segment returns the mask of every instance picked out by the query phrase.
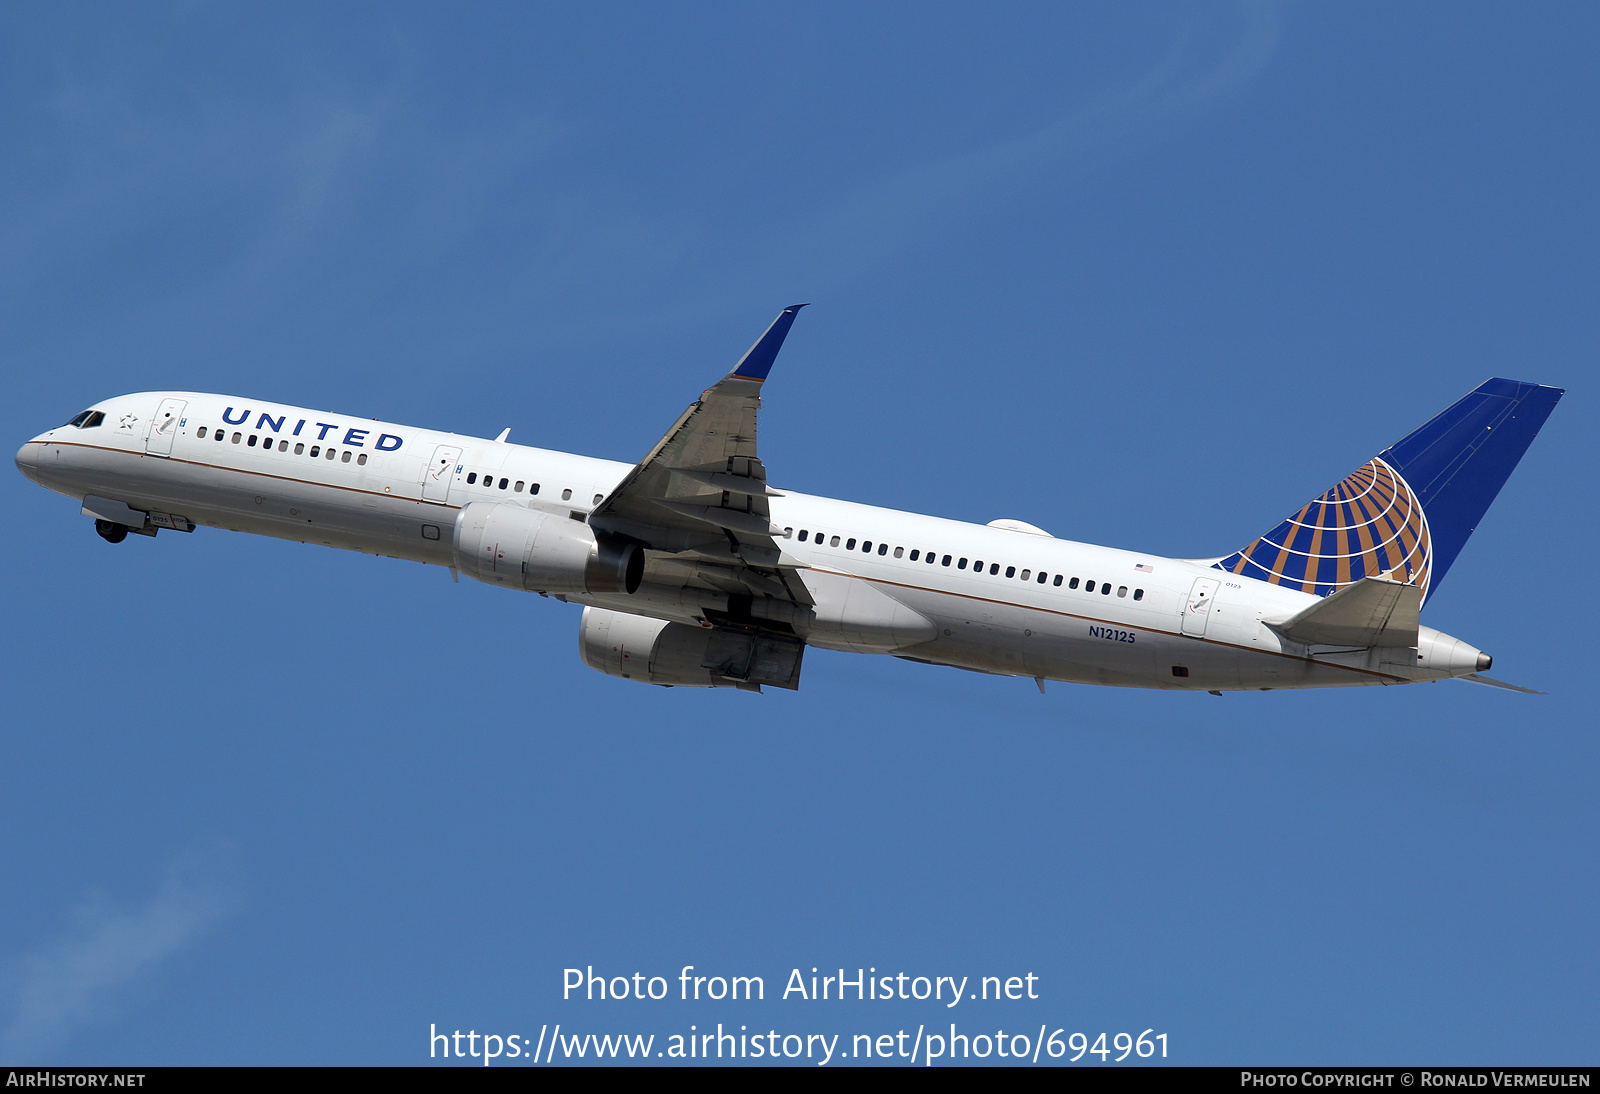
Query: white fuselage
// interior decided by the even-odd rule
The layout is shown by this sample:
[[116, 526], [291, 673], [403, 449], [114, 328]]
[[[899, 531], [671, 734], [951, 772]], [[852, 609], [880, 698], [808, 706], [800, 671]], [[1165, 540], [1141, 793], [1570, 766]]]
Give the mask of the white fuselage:
[[[1466, 675], [1478, 666], [1478, 650], [1424, 626], [1416, 647], [1349, 650], [1304, 646], [1283, 638], [1267, 624], [1285, 620], [1317, 599], [1309, 594], [1217, 570], [1204, 561], [1184, 561], [784, 491], [769, 500], [773, 523], [787, 531], [779, 544], [817, 604], [813, 617], [788, 621], [811, 646], [898, 656], [984, 672], [1107, 685], [1209, 690], [1271, 689], [1402, 683]], [[16, 462], [36, 483], [70, 496], [111, 498], [135, 509], [177, 515], [193, 523], [455, 568], [452, 531], [457, 511], [472, 501], [504, 502], [583, 519], [633, 467], [629, 464], [214, 394], [168, 392], [127, 395], [97, 404], [105, 419], [95, 428], [60, 427], [23, 445]], [[570, 595], [575, 602], [681, 622], [702, 622], [718, 594], [645, 585], [634, 594]]]

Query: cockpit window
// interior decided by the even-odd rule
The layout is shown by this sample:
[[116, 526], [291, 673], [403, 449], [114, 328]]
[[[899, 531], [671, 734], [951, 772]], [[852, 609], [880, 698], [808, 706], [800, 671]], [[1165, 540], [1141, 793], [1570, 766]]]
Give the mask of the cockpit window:
[[102, 411], [86, 410], [71, 419], [66, 425], [79, 428], [91, 428], [99, 426], [103, 423], [105, 416]]

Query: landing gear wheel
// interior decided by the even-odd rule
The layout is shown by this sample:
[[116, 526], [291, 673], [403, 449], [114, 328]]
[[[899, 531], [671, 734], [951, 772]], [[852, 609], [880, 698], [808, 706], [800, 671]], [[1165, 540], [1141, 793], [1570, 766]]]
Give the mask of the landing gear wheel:
[[125, 539], [128, 533], [129, 529], [123, 525], [102, 519], [96, 518], [95, 523], [95, 530], [102, 538], [111, 543], [119, 543]]

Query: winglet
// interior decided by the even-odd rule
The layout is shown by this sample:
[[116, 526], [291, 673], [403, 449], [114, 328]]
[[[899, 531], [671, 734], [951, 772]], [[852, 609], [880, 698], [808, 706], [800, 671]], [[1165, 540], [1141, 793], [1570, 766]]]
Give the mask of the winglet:
[[800, 309], [809, 305], [797, 304], [785, 308], [756, 343], [751, 347], [731, 372], [729, 376], [765, 381], [775, 361], [777, 355]]

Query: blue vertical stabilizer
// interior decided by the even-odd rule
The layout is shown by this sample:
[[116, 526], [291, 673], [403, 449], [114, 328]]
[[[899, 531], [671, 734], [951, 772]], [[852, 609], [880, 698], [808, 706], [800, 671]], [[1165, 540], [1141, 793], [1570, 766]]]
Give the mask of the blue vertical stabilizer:
[[1420, 586], [1426, 599], [1437, 586], [1565, 391], [1496, 377], [1487, 381], [1255, 541], [1216, 564], [1219, 569], [1326, 596], [1367, 576], [1388, 575]]

